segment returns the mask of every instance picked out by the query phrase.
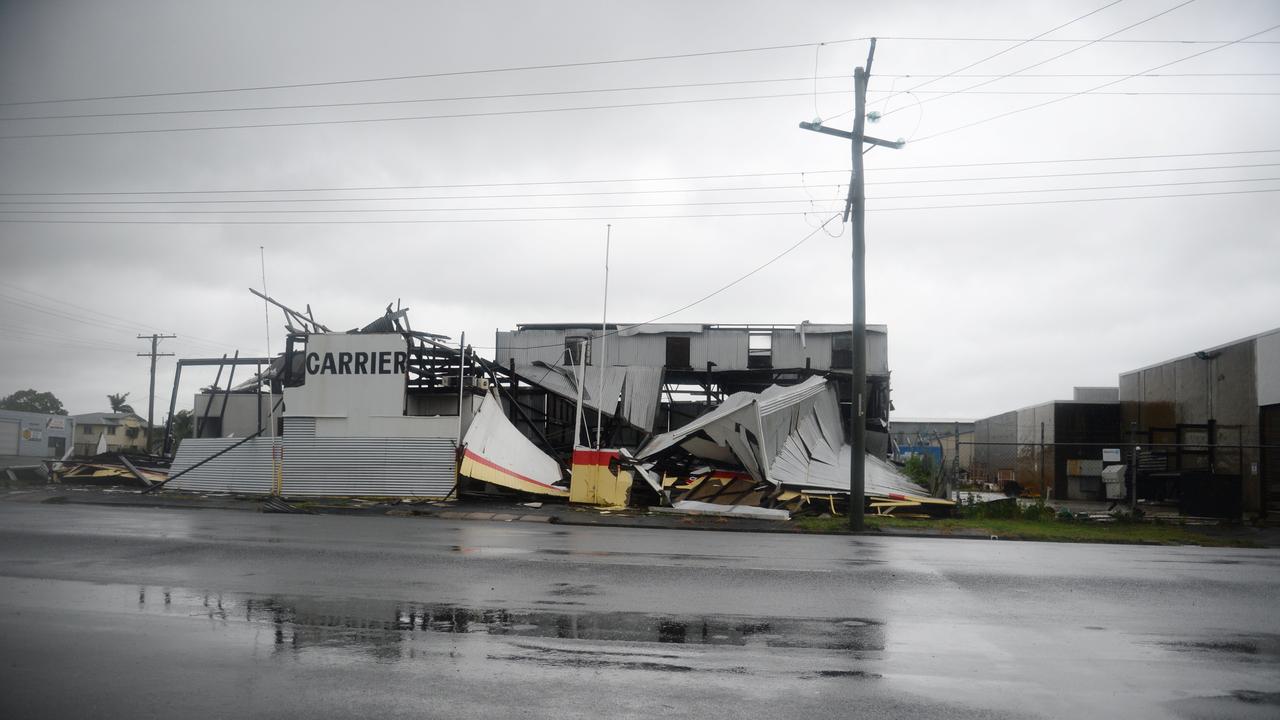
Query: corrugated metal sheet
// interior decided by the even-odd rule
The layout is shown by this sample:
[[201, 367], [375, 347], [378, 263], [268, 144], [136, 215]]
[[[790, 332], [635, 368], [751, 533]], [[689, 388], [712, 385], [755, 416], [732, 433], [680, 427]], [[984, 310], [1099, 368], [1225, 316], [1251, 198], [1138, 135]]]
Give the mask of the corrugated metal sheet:
[[289, 438], [298, 437], [315, 437], [316, 433], [316, 417], [285, 417], [283, 420], [283, 427], [284, 435]]
[[691, 359], [695, 367], [704, 368], [707, 361], [715, 362], [717, 371], [748, 369], [748, 355], [749, 333], [744, 329], [713, 329], [693, 340], [691, 350]]
[[[272, 440], [268, 438], [255, 438], [171, 481], [167, 488], [205, 492], [259, 494], [269, 493], [272, 486]], [[170, 470], [171, 476], [188, 468], [242, 440], [237, 438], [188, 438], [181, 441]]]
[[[283, 444], [282, 495], [294, 496], [445, 497], [453, 488], [456, 476], [454, 440], [445, 438], [290, 437]], [[169, 487], [193, 491], [262, 494], [270, 493], [272, 482], [271, 439], [256, 438], [174, 480]], [[176, 473], [239, 441], [235, 438], [184, 439], [171, 468]]]
[[283, 496], [445, 497], [453, 489], [456, 476], [454, 439], [441, 438], [392, 438], [325, 437], [321, 438], [290, 438], [285, 447]]

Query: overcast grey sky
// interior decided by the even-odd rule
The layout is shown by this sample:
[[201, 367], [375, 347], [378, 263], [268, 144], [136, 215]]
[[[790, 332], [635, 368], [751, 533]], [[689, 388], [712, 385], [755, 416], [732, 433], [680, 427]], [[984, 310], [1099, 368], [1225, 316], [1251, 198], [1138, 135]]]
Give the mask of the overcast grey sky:
[[[815, 117], [849, 128], [853, 67], [866, 61], [868, 36], [879, 36], [868, 108], [883, 115], [867, 132], [909, 144], [868, 153], [868, 320], [888, 325], [896, 416], [978, 417], [1070, 394], [1072, 385], [1114, 385], [1119, 372], [1280, 326], [1280, 29], [1280, 3], [1269, 0], [690, 2], [59, 2], [3, 2], [0, 25], [0, 395], [28, 387], [55, 392], [73, 413], [104, 410], [109, 392], [124, 392], [145, 413], [148, 373], [138, 332], [177, 333], [161, 349], [188, 357], [265, 351], [264, 308], [246, 289], [261, 286], [259, 247], [265, 248], [268, 290], [337, 329], [363, 324], [399, 298], [416, 326], [489, 347], [495, 330], [530, 322], [599, 321], [605, 224], [613, 223], [609, 320], [635, 323], [667, 313], [750, 271], [804, 238], [842, 203], [848, 169], [848, 143], [796, 128]], [[669, 321], [738, 323], [847, 322], [850, 314], [848, 237], [819, 233], [761, 272]], [[161, 360], [156, 406], [167, 405], [173, 358]], [[180, 408], [213, 374], [184, 381]], [[271, 314], [272, 352], [282, 350], [280, 315]], [[1200, 52], [1204, 54], [1154, 71], [1162, 76], [1125, 78]], [[1089, 14], [1041, 39], [1074, 41], [1017, 43]], [[178, 127], [273, 126], [180, 132]], [[1113, 42], [1139, 40], [1215, 40], [1223, 43]], [[579, 64], [689, 54], [682, 58]], [[468, 72], [567, 64], [573, 67]]]

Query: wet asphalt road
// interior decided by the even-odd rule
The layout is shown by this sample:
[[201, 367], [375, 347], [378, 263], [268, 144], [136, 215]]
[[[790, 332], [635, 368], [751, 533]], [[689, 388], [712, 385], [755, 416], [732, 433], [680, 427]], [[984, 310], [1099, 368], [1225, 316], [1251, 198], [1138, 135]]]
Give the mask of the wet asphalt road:
[[0, 717], [300, 717], [598, 718], [603, 717], [791, 718], [1280, 717], [1280, 551], [1048, 544], [935, 539], [826, 537], [627, 529], [406, 518], [261, 515], [247, 512], [0, 504]]

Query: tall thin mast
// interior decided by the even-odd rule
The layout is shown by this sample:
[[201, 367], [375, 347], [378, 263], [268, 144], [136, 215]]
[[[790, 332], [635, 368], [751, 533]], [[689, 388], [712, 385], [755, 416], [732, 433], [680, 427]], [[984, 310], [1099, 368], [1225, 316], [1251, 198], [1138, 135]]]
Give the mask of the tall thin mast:
[[605, 378], [605, 373], [608, 366], [607, 343], [607, 310], [609, 267], [609, 260], [611, 237], [611, 224], [607, 224], [606, 239], [606, 249], [604, 267], [604, 292], [601, 329], [601, 357], [598, 363], [599, 377], [597, 403], [597, 427], [595, 449], [600, 449], [602, 442], [602, 422], [605, 400], [604, 396]]

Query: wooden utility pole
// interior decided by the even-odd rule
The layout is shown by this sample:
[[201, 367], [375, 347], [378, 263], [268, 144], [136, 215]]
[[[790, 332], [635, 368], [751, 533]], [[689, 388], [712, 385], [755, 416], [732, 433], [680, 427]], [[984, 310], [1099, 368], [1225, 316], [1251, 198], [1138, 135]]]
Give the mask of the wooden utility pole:
[[852, 219], [852, 308], [853, 312], [850, 427], [851, 443], [849, 525], [853, 531], [865, 529], [864, 506], [865, 489], [866, 361], [865, 275], [865, 202], [863, 158], [864, 145], [900, 148], [905, 144], [901, 141], [891, 142], [865, 135], [866, 93], [877, 41], [872, 37], [865, 70], [862, 66], [855, 69], [855, 112], [852, 133], [826, 127], [818, 123], [800, 122], [800, 128], [851, 140], [852, 169], [843, 221], [847, 223]]
[[153, 422], [156, 364], [157, 357], [166, 356], [173, 356], [173, 353], [157, 353], [159, 340], [176, 338], [176, 335], [153, 334], [149, 336], [137, 335], [138, 339], [149, 339], [151, 344], [150, 353], [138, 353], [138, 357], [150, 357], [150, 379], [148, 400], [147, 431], [147, 448], [149, 453], [151, 449]]

